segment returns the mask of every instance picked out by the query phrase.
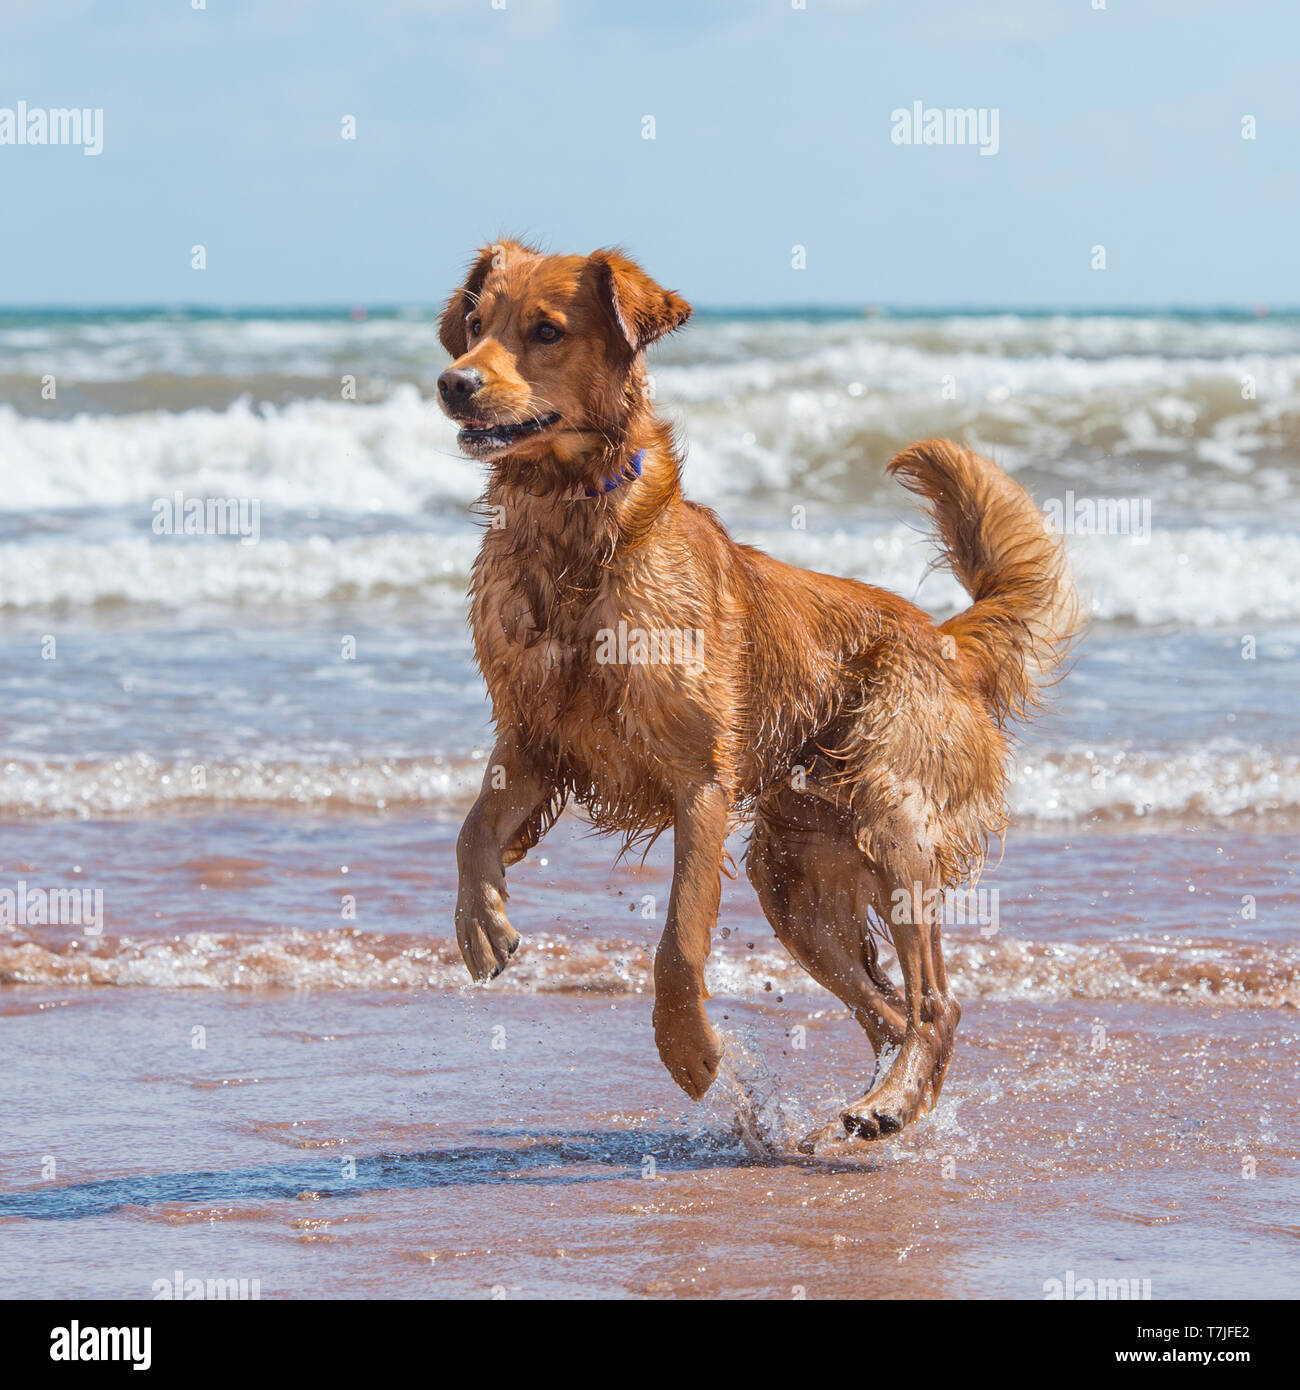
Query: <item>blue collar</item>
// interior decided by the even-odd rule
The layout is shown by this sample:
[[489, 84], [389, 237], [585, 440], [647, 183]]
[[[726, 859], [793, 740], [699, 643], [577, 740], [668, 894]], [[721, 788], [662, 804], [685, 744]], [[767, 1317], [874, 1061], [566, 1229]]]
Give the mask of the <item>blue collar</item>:
[[604, 480], [598, 490], [590, 488], [585, 489], [585, 495], [589, 498], [594, 498], [610, 492], [625, 482], [630, 481], [632, 477], [639, 478], [642, 473], [642, 464], [646, 450], [640, 449], [629, 460], [623, 471]]

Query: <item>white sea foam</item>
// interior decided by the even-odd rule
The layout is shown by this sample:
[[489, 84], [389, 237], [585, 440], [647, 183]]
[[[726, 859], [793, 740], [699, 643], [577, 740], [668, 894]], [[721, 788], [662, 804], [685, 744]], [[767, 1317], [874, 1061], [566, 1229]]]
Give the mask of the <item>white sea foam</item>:
[[1300, 755], [1260, 748], [1207, 750], [1202, 748], [1156, 752], [1102, 746], [1094, 749], [1064, 750], [1027, 750], [1015, 766], [1010, 798], [1013, 814], [1022, 819], [1043, 822], [1079, 821], [1091, 818], [1129, 820], [1174, 815], [1215, 818], [1247, 813], [1263, 814], [1300, 809]]
[[[360, 757], [343, 760], [251, 758], [233, 761], [205, 758], [201, 778], [195, 778], [193, 759], [167, 759], [136, 753], [101, 760], [12, 759], [0, 764], [0, 815], [41, 819], [66, 816], [153, 815], [173, 810], [211, 811], [240, 806], [274, 806], [293, 810], [367, 812], [417, 806], [453, 817], [463, 812], [477, 793], [485, 762], [479, 757]], [[1196, 819], [1289, 813], [1300, 810], [1300, 755], [1262, 748], [1135, 750], [1102, 745], [1091, 749], [1038, 747], [1024, 751], [1014, 769], [1010, 798], [1013, 814], [1024, 823], [1135, 822], [1182, 815]]]
[[[1300, 497], [1293, 447], [1300, 429], [1300, 351], [1268, 352], [1263, 328], [1229, 322], [1188, 337], [1202, 355], [1177, 357], [1140, 349], [1141, 326], [1133, 321], [1062, 320], [1060, 345], [1021, 355], [1010, 351], [996, 319], [942, 324], [740, 323], [707, 325], [687, 349], [675, 345], [653, 364], [658, 401], [684, 424], [689, 442], [688, 491], [703, 500], [732, 499], [763, 490], [849, 503], [897, 495], [880, 470], [892, 452], [914, 439], [943, 433], [990, 450], [1009, 468], [1054, 468], [1079, 483], [1117, 474], [1168, 507], [1266, 506]], [[336, 376], [321, 381], [315, 397], [256, 407], [242, 399], [225, 407], [52, 418], [0, 405], [0, 457], [6, 464], [5, 510], [131, 505], [181, 489], [191, 495], [258, 496], [268, 507], [405, 514], [471, 500], [482, 484], [481, 469], [457, 455], [454, 430], [430, 397], [437, 364], [430, 364], [421, 389], [403, 383], [374, 403], [339, 401]], [[287, 375], [294, 365], [278, 358], [289, 325], [265, 324], [266, 355], [243, 367]], [[348, 331], [342, 326], [303, 324], [308, 338]], [[1044, 321], [1022, 321], [1025, 332], [1045, 336]], [[263, 343], [251, 324], [243, 326], [249, 342]], [[1155, 343], [1168, 326], [1148, 324]], [[1217, 341], [1226, 355], [1206, 354]]]
[[250, 759], [239, 761], [163, 759], [138, 752], [110, 758], [75, 761], [10, 760], [0, 764], [0, 815], [34, 818], [159, 814], [176, 810], [212, 811], [241, 806], [270, 806], [299, 810], [381, 811], [402, 806], [460, 809], [471, 802], [481, 782], [484, 764], [478, 760], [376, 758], [333, 761]]
[[406, 385], [378, 405], [312, 400], [256, 408], [242, 399], [219, 411], [206, 409], [115, 415], [80, 415], [68, 420], [46, 420], [17, 414], [12, 407], [0, 407], [0, 458], [4, 459], [6, 484], [0, 507], [18, 512], [38, 508], [143, 506], [179, 490], [192, 497], [258, 497], [264, 505], [305, 512], [315, 509], [361, 514], [377, 512], [410, 515], [440, 503], [469, 503], [482, 489], [482, 468], [456, 453], [454, 429], [434, 404]]
[[[102, 542], [68, 539], [40, 540], [0, 547], [0, 611], [22, 612], [125, 604], [164, 611], [211, 605], [239, 608], [280, 607], [404, 597], [417, 600], [436, 613], [459, 613], [480, 535], [466, 511], [437, 531], [385, 530], [370, 534], [275, 538], [276, 517], [265, 518], [259, 545], [138, 535]], [[1097, 620], [1204, 627], [1300, 620], [1300, 549], [1290, 533], [1196, 527], [1177, 530], [1156, 529], [1145, 543], [1123, 536], [1073, 536], [1068, 543], [1080, 586]], [[940, 617], [965, 607], [969, 600], [947, 570], [930, 571], [931, 549], [921, 517], [914, 524], [867, 522], [852, 531], [837, 526], [799, 531], [744, 523], [743, 516], [733, 527], [736, 536], [801, 567], [852, 577], [902, 594]]]
[[124, 604], [165, 611], [210, 605], [278, 608], [316, 603], [379, 599], [395, 593], [418, 595], [435, 611], [454, 611], [464, 607], [466, 581], [480, 537], [467, 522], [463, 534], [389, 533], [341, 538], [313, 535], [298, 540], [264, 539], [252, 547], [229, 541], [209, 543], [135, 536], [98, 544], [61, 540], [0, 547], [0, 608], [19, 611]]
[[[258, 990], [262, 988], [463, 990], [470, 984], [454, 943], [443, 937], [396, 931], [377, 933], [351, 928], [265, 932], [211, 930], [157, 936], [140, 932], [60, 945], [40, 939], [42, 932], [0, 928], [0, 985]], [[1217, 937], [1090, 943], [1038, 943], [1002, 936], [985, 941], [954, 935], [945, 942], [945, 958], [959, 998], [1048, 1001], [1085, 999], [1176, 1004], [1186, 1007], [1273, 1008], [1300, 1006], [1300, 965], [1294, 948]], [[652, 951], [643, 943], [552, 933], [530, 935], [492, 990], [512, 995], [571, 991], [609, 996], [648, 994], [652, 987]], [[787, 1144], [805, 1119], [779, 1099], [761, 1057], [736, 1028], [725, 1031], [728, 1054], [718, 1100], [735, 1115], [737, 1139], [758, 1155]], [[713, 998], [770, 1000], [774, 991], [826, 1002], [797, 964], [775, 944], [751, 951], [718, 941], [709, 965], [708, 982]]]

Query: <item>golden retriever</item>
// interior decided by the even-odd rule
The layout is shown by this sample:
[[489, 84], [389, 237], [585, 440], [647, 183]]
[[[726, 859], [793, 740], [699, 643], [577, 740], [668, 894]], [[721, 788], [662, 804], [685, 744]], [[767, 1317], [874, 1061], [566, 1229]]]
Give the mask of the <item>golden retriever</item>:
[[[746, 870], [777, 936], [804, 968], [851, 1010], [876, 1051], [898, 1049], [886, 1073], [817, 1137], [874, 1139], [899, 1130], [938, 1101], [961, 1011], [946, 977], [940, 938], [942, 892], [977, 875], [989, 841], [1006, 827], [1007, 719], [1025, 714], [1056, 670], [1077, 626], [1076, 598], [1061, 546], [1026, 493], [991, 462], [944, 440], [913, 444], [888, 465], [905, 486], [927, 499], [945, 559], [974, 602], [941, 625], [911, 603], [878, 587], [796, 568], [732, 540], [716, 514], [682, 496], [682, 452], [650, 401], [643, 351], [686, 322], [692, 309], [617, 250], [550, 256], [509, 240], [483, 249], [441, 315], [440, 339], [454, 361], [437, 379], [441, 407], [459, 426], [460, 449], [487, 464], [486, 528], [470, 582], [475, 653], [490, 694], [497, 737], [481, 792], [458, 837], [457, 941], [472, 976], [483, 981], [504, 969], [521, 941], [505, 915], [505, 871], [534, 847], [570, 800], [629, 847], [674, 828], [673, 884], [654, 968], [656, 1045], [672, 1078], [694, 1099], [715, 1079], [722, 1046], [706, 1015], [705, 966], [719, 905], [726, 836], [740, 820], [753, 821]], [[874, 929], [892, 936], [904, 982], [901, 996], [879, 964]]]

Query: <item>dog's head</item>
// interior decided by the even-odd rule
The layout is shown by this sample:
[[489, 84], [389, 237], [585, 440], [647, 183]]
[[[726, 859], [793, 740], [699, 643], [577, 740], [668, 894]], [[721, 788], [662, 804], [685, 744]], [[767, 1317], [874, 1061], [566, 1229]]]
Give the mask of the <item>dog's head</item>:
[[458, 442], [463, 452], [483, 460], [534, 454], [547, 450], [567, 458], [606, 444], [619, 433], [645, 394], [641, 354], [647, 346], [684, 323], [692, 312], [688, 302], [657, 284], [622, 253], [604, 249], [587, 256], [546, 256], [511, 240], [481, 249], [463, 286], [447, 301], [438, 336], [454, 361], [438, 378], [439, 405], [460, 427]]

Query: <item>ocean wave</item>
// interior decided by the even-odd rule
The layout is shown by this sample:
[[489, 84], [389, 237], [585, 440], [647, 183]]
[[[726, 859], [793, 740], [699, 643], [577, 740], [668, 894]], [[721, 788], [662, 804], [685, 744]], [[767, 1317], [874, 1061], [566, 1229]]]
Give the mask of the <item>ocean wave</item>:
[[437, 340], [437, 313], [415, 310], [405, 314], [358, 318], [324, 314], [228, 315], [150, 314], [48, 315], [6, 312], [0, 315], [0, 351], [14, 373], [38, 378], [51, 371], [70, 381], [95, 383], [133, 380], [143, 376], [183, 376], [276, 374], [333, 379], [336, 390], [340, 374], [372, 370], [377, 363], [390, 372], [430, 366], [446, 358]]
[[[78, 382], [122, 381], [149, 375], [177, 376], [279, 374], [335, 379], [343, 372], [378, 371], [397, 374], [415, 369], [434, 377], [446, 358], [437, 341], [438, 309], [416, 308], [356, 316], [329, 313], [157, 314], [0, 313], [0, 353], [16, 374], [36, 379], [51, 371]], [[798, 360], [827, 343], [840, 347], [876, 343], [938, 355], [975, 351], [1002, 357], [1070, 356], [1082, 359], [1151, 356], [1174, 360], [1248, 355], [1277, 356], [1300, 354], [1300, 319], [1297, 315], [956, 312], [885, 312], [869, 314], [698, 313], [687, 331], [659, 346], [653, 359], [664, 364], [725, 362], [764, 356]]]
[[[131, 936], [53, 945], [10, 931], [0, 932], [0, 985], [217, 989], [463, 990], [472, 987], [453, 941], [411, 933], [377, 933], [348, 928], [325, 931], [294, 929], [275, 933], [199, 932], [165, 937]], [[1102, 943], [1038, 943], [1001, 935], [977, 941], [955, 932], [945, 939], [945, 957], [955, 992], [963, 999], [1054, 1001], [1066, 1000], [1137, 1001], [1221, 1008], [1300, 1008], [1300, 955], [1293, 949], [1224, 938], [1161, 939], [1157, 945], [1133, 939]], [[652, 948], [643, 942], [579, 940], [561, 932], [528, 935], [508, 971], [491, 985], [492, 992], [525, 993], [583, 992], [610, 995], [649, 994], [653, 988]], [[745, 950], [720, 940], [707, 968], [708, 987], [713, 998], [757, 998], [768, 1002], [785, 993], [824, 998], [801, 969], [776, 946]]]
[[208, 811], [255, 807], [318, 811], [381, 811], [397, 807], [461, 808], [470, 805], [484, 776], [482, 759], [383, 758], [324, 761], [253, 759], [239, 762], [159, 758], [138, 752], [115, 757], [74, 761], [10, 760], [0, 764], [0, 816], [31, 818], [151, 815], [187, 810]]
[[79, 415], [67, 420], [46, 420], [18, 414], [11, 406], [0, 406], [0, 456], [6, 463], [6, 489], [0, 504], [9, 511], [89, 507], [138, 508], [147, 522], [153, 500], [181, 492], [190, 497], [256, 498], [265, 506], [306, 513], [316, 509], [353, 514], [413, 515], [442, 503], [468, 504], [483, 490], [482, 466], [458, 455], [455, 429], [434, 404], [409, 385], [396, 388], [381, 404], [312, 399], [258, 407], [243, 399], [222, 410], [155, 411], [124, 415]]
[[[372, 534], [275, 537], [275, 519], [264, 519], [258, 544], [138, 535], [107, 541], [43, 539], [0, 547], [0, 611], [23, 612], [129, 606], [162, 612], [208, 606], [251, 608], [376, 601], [395, 596], [421, 601], [435, 613], [460, 613], [480, 536], [467, 515], [460, 529], [383, 531]], [[1173, 624], [1198, 628], [1300, 620], [1300, 553], [1291, 534], [1234, 527], [1154, 528], [1144, 542], [1125, 536], [1071, 535], [1067, 541], [1079, 583], [1095, 619], [1146, 626]], [[968, 597], [947, 570], [930, 571], [932, 552], [921, 517], [914, 523], [866, 523], [858, 529], [779, 529], [736, 522], [735, 536], [800, 567], [852, 577], [903, 595], [940, 617], [967, 607]]]
[[168, 537], [153, 540], [138, 535], [101, 543], [59, 540], [0, 547], [0, 609], [15, 611], [131, 606], [162, 612], [210, 605], [249, 608], [374, 601], [393, 595], [419, 596], [436, 611], [450, 612], [464, 609], [469, 570], [481, 537], [468, 526], [457, 535], [391, 532], [342, 538], [314, 534], [294, 541], [264, 537], [250, 546], [232, 538], [210, 541]]
[[[0, 816], [41, 819], [64, 817], [147, 816], [186, 810], [208, 812], [245, 807], [269, 807], [312, 812], [343, 811], [357, 813], [420, 807], [429, 813], [462, 814], [477, 794], [483, 776], [485, 749], [466, 757], [359, 757], [339, 761], [254, 758], [243, 761], [168, 759], [137, 753], [96, 760], [9, 760], [0, 764]], [[1153, 752], [1102, 746], [1086, 749], [1027, 748], [1014, 766], [1009, 800], [1014, 817], [1024, 825], [1090, 824], [1103, 828], [1186, 818], [1215, 821], [1235, 817], [1289, 818], [1300, 812], [1300, 755], [1260, 748]]]
[[[687, 493], [709, 503], [769, 494], [834, 503], [900, 505], [900, 492], [882, 468], [895, 451], [916, 439], [940, 434], [966, 440], [1039, 486], [1136, 491], [1171, 510], [1268, 507], [1300, 497], [1295, 445], [1300, 436], [1300, 353], [1178, 359], [1137, 355], [1093, 359], [1060, 353], [1018, 358], [974, 345], [948, 352], [822, 330], [800, 355], [786, 356], [784, 342], [734, 359], [662, 359], [653, 372], [659, 404], [683, 425], [688, 445]], [[482, 488], [483, 470], [457, 453], [454, 430], [435, 405], [432, 374], [421, 386], [404, 380], [373, 400], [374, 381], [357, 401], [339, 400], [337, 380], [322, 381], [314, 394], [307, 379], [276, 376], [260, 405], [245, 396], [230, 403], [219, 378], [204, 378], [217, 406], [48, 417], [0, 404], [0, 455], [6, 462], [5, 510], [144, 506], [179, 489], [192, 496], [249, 497], [286, 510], [405, 516], [471, 501]]]
[[939, 355], [977, 352], [1002, 358], [1076, 358], [1084, 361], [1111, 358], [1154, 357], [1175, 361], [1254, 355], [1272, 357], [1300, 356], [1300, 315], [1179, 314], [1031, 313], [1002, 312], [914, 313], [883, 311], [857, 315], [730, 315], [697, 317], [688, 330], [663, 341], [652, 359], [666, 364], [739, 361], [764, 356], [803, 360], [827, 345], [840, 349], [871, 343]]
[[1122, 824], [1176, 817], [1217, 820], [1240, 816], [1293, 815], [1300, 806], [1300, 755], [1261, 748], [1242, 750], [1191, 750], [1157, 753], [1102, 746], [1082, 751], [1027, 749], [1015, 765], [1009, 799], [1013, 814], [1022, 821], [1044, 824], [1085, 821]]
[[[1300, 356], [1178, 360], [1141, 357], [1089, 360], [1059, 355], [1023, 359], [975, 351], [944, 355], [875, 342], [824, 346], [792, 363], [766, 356], [708, 366], [664, 366], [654, 374], [660, 399], [686, 424], [694, 467], [687, 480], [726, 497], [730, 481], [780, 492], [802, 488], [821, 498], [851, 501], [883, 498], [891, 486], [882, 476], [882, 466], [903, 443], [935, 435], [966, 440], [1012, 471], [1063, 479], [1080, 488], [1125, 486], [1172, 506], [1247, 506], [1297, 497], [1295, 444], [1300, 435]], [[1201, 495], [1190, 500], [1186, 490], [1195, 483]]]

